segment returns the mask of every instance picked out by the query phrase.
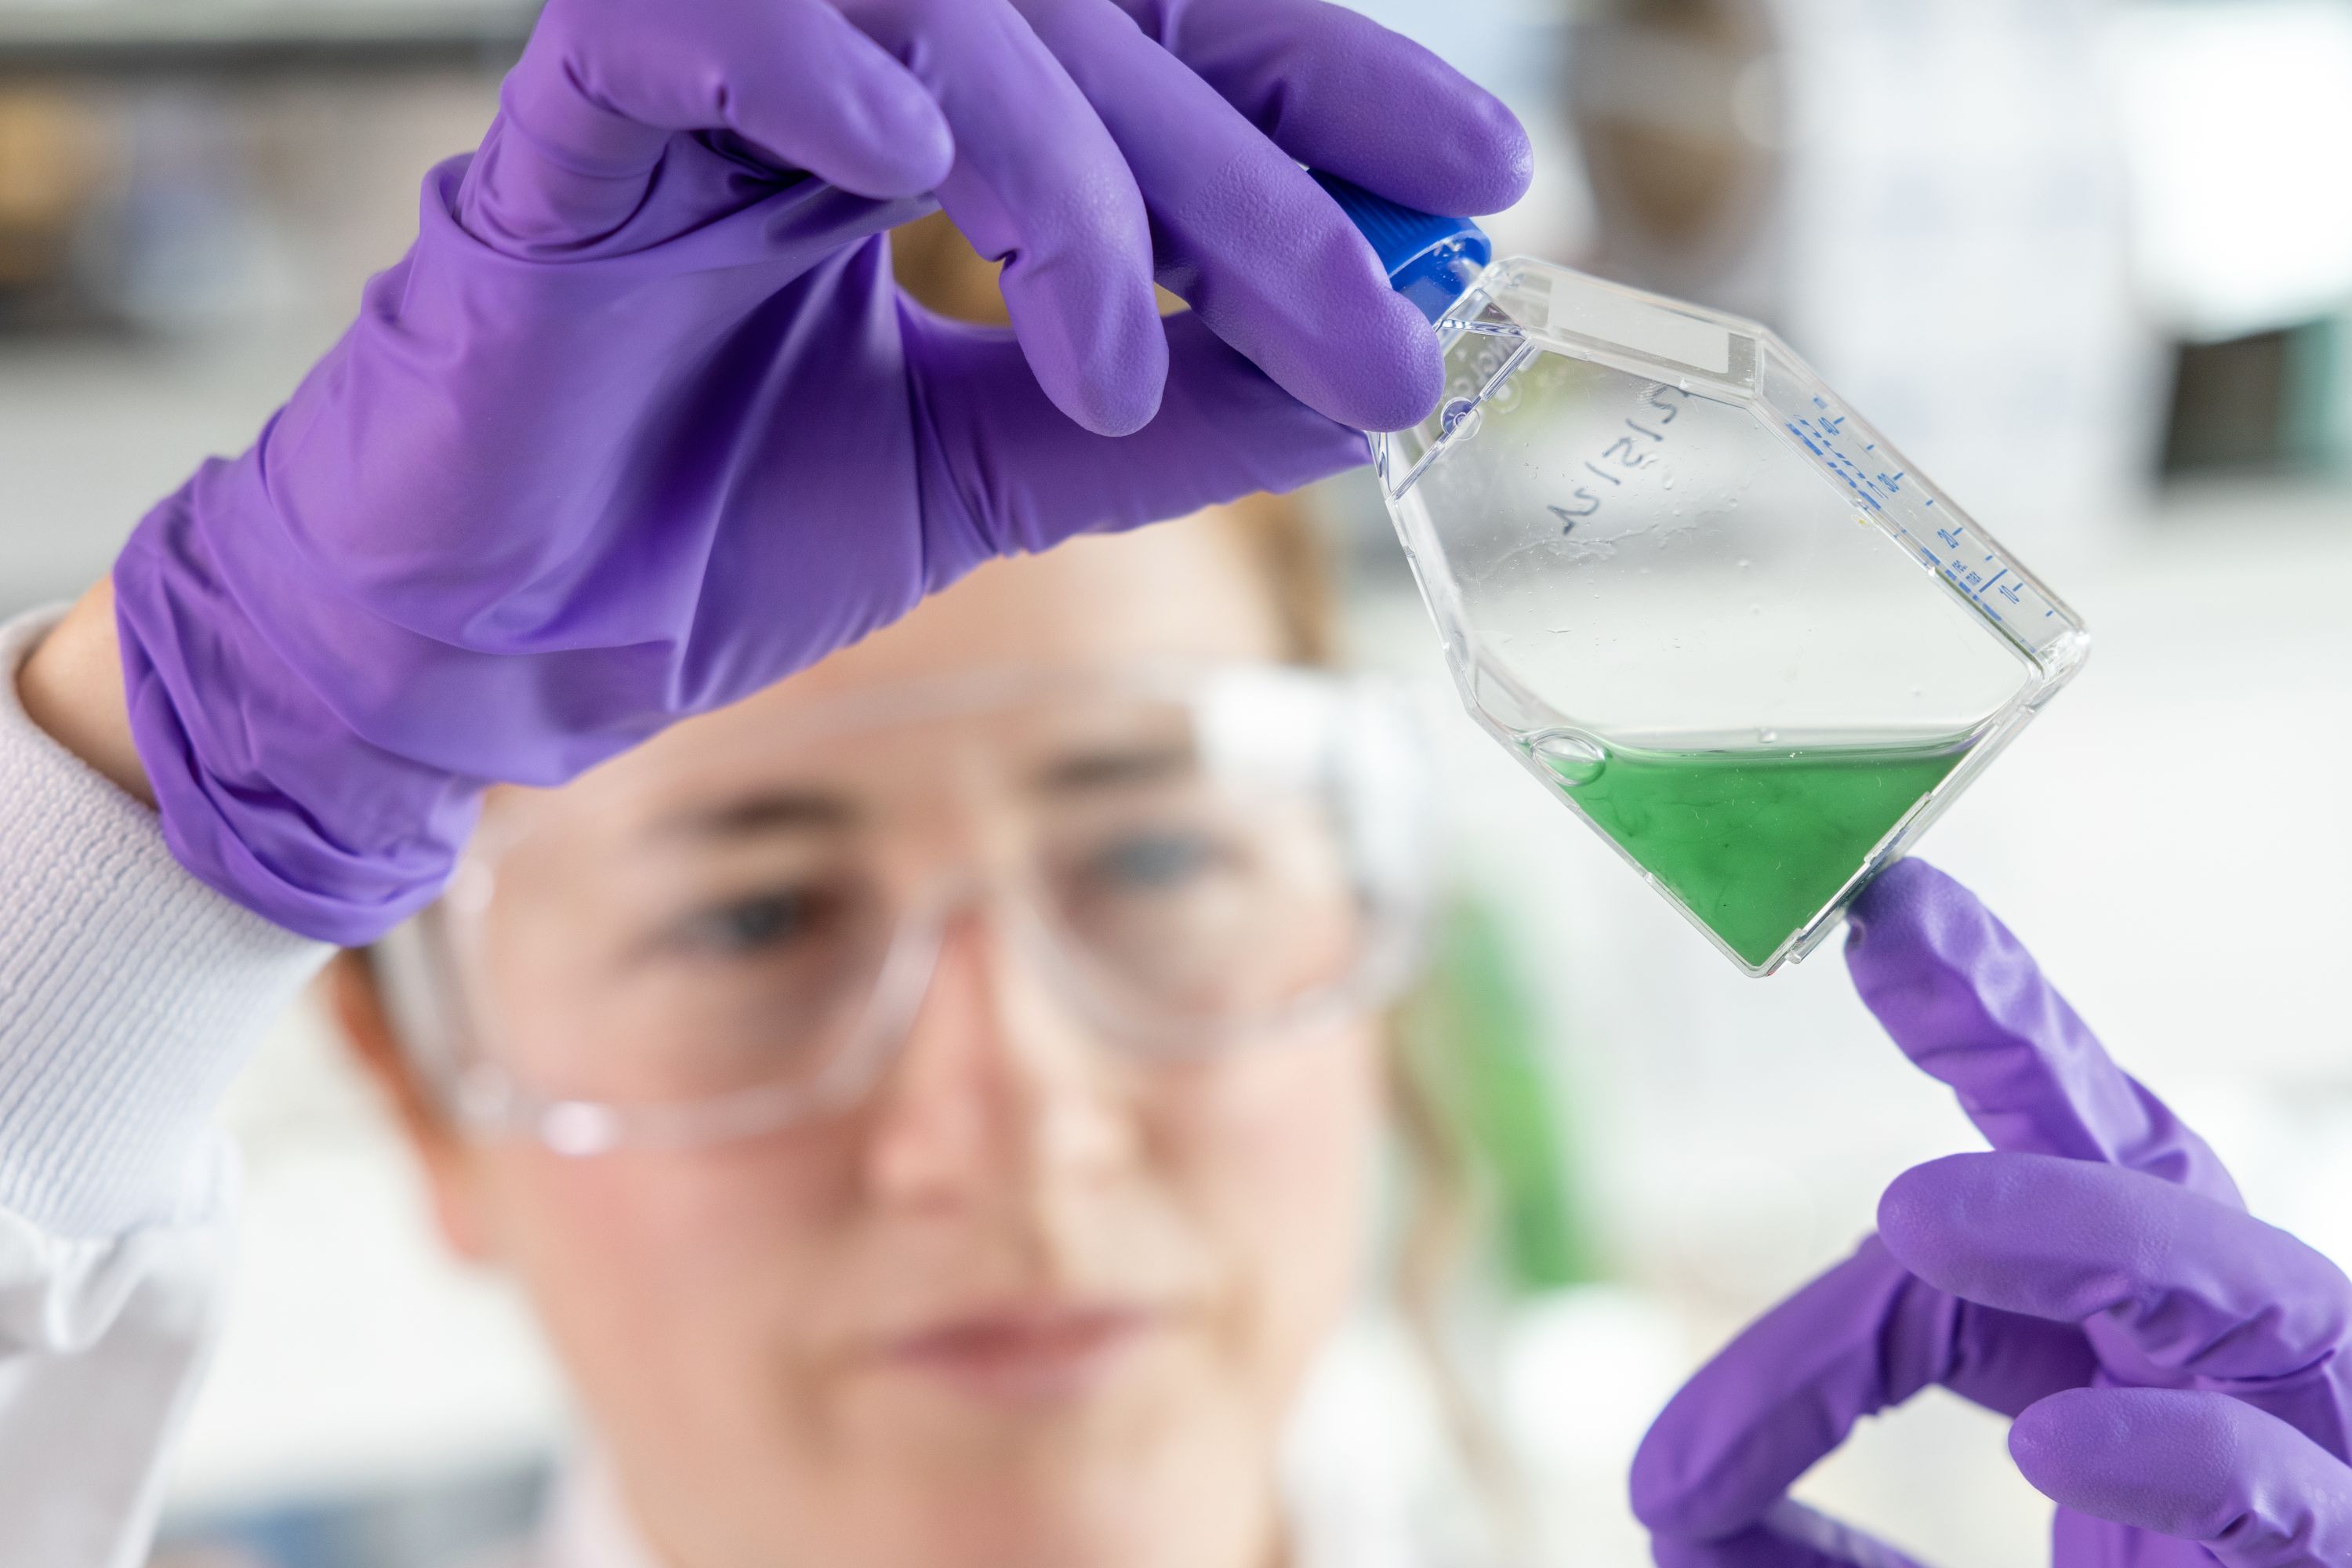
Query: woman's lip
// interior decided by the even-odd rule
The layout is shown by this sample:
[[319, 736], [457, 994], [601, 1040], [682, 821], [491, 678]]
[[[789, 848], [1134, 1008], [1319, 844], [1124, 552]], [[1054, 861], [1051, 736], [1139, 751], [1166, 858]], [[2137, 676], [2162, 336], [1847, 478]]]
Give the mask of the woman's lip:
[[1056, 1305], [994, 1310], [948, 1320], [887, 1342], [885, 1358], [893, 1365], [935, 1376], [970, 1396], [998, 1404], [1039, 1405], [1076, 1397], [1097, 1384], [1130, 1350], [1160, 1325], [1160, 1315], [1146, 1309], [1109, 1305]]

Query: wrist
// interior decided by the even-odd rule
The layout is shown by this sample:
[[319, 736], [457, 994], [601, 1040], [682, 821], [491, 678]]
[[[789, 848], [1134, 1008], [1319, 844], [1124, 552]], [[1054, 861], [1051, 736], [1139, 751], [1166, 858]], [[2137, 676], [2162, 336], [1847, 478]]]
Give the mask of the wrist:
[[[287, 533], [260, 488], [258, 450], [236, 460], [214, 462], [143, 519], [117, 560], [112, 578], [122, 698], [138, 754], [145, 760], [164, 839], [176, 859], [200, 881], [290, 931], [345, 946], [369, 943], [438, 894], [472, 826], [483, 782], [418, 756], [413, 742], [434, 735], [446, 693], [419, 690], [414, 667], [386, 654], [386, 640], [408, 636], [320, 579], [294, 576], [269, 546]], [[361, 733], [338, 700], [392, 668], [404, 671], [402, 700], [357, 709], [392, 721], [372, 736]]]
[[87, 592], [32, 652], [16, 676], [24, 710], [37, 726], [108, 780], [147, 805], [155, 804], [152, 785], [136, 748], [127, 711], [110, 581], [101, 581]]

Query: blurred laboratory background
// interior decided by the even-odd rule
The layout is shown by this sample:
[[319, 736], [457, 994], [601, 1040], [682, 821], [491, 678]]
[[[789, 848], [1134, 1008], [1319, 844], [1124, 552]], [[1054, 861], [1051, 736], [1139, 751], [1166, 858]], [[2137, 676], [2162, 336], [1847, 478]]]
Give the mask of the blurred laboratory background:
[[[2121, 1057], [2217, 1142], [2259, 1212], [2352, 1265], [2352, 0], [1360, 0], [1511, 100], [1538, 136], [1536, 188], [1493, 226], [1500, 245], [1763, 319], [2085, 615], [2098, 649], [2085, 674], [1930, 837], [1926, 849], [2001, 910]], [[1348, 570], [1356, 656], [1418, 683], [1443, 742], [1457, 877], [1438, 973], [1415, 1013], [1483, 1156], [1490, 1236], [1464, 1298], [1465, 1354], [1538, 1520], [1542, 1561], [1629, 1568], [1648, 1559], [1622, 1498], [1625, 1463], [1656, 1405], [1736, 1325], [1853, 1246], [1901, 1168], [1977, 1142], [1945, 1094], [1906, 1066], [1854, 1002], [1833, 949], [1765, 983], [1744, 979], [1464, 721], [1370, 483], [1360, 474], [1318, 496]], [[420, 173], [476, 141], [532, 14], [516, 0], [0, 0], [0, 613], [71, 595], [103, 572], [128, 529], [205, 454], [239, 449], [413, 233]], [[562, 1386], [499, 1281], [445, 1261], [383, 1113], [309, 1010], [273, 1037], [228, 1110], [248, 1166], [245, 1237], [227, 1339], [187, 1432], [161, 1561], [188, 1568], [446, 1568], [524, 1531], [570, 1436]], [[1945, 1568], [2043, 1562], [2047, 1510], [2009, 1468], [1997, 1419], [1934, 1394], [1874, 1425], [1801, 1490]], [[1389, 1320], [1369, 1309], [1303, 1422], [1335, 1444], [1410, 1446], [1426, 1411]]]

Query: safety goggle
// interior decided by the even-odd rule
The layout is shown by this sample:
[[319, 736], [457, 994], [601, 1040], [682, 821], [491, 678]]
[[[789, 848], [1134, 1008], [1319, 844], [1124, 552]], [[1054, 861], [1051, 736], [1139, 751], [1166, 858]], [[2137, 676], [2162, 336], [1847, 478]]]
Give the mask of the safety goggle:
[[854, 1107], [884, 1076], [913, 1027], [956, 922], [974, 920], [1086, 1036], [1139, 1068], [1276, 1039], [1391, 999], [1412, 974], [1425, 918], [1432, 861], [1423, 752], [1395, 696], [1372, 683], [1286, 666], [1143, 668], [1076, 675], [1002, 670], [934, 679], [806, 709], [783, 724], [665, 741], [560, 789], [496, 801], [448, 895], [379, 950], [394, 1010], [457, 1121], [475, 1135], [530, 1137], [564, 1154], [696, 1145], [764, 1134]]

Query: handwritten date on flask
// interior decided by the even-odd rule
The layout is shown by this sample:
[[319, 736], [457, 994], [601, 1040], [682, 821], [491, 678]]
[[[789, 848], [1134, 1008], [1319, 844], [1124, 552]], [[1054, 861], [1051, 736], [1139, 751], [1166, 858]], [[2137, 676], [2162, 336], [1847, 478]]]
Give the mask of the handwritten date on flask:
[[1627, 434], [1617, 437], [1601, 452], [1583, 462], [1581, 468], [1601, 485], [1583, 484], [1572, 493], [1570, 505], [1550, 505], [1546, 509], [1561, 521], [1563, 535], [1572, 533], [1578, 523], [1597, 515], [1615, 489], [1623, 488], [1626, 472], [1646, 469], [1656, 462], [1668, 438], [1666, 433], [1691, 395], [1686, 390], [1660, 384], [1650, 387], [1635, 414], [1622, 421]]

